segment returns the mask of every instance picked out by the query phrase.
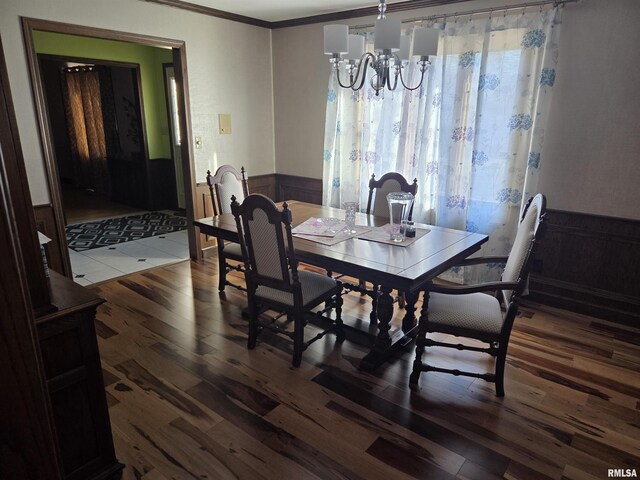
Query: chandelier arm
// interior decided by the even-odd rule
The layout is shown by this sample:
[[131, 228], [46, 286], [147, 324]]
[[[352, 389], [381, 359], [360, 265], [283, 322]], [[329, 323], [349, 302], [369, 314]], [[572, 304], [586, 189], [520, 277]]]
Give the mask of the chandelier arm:
[[[366, 78], [367, 69], [371, 63], [375, 61], [375, 56], [369, 52], [366, 52], [361, 59], [357, 69], [354, 77], [354, 81], [349, 88], [355, 91], [362, 89]], [[360, 78], [360, 82], [356, 87], [357, 80], [360, 75], [362, 70], [362, 74]]]
[[340, 68], [336, 67], [336, 74], [339, 85], [343, 88], [352, 88], [355, 83], [355, 79], [351, 84], [343, 84], [340, 78], [340, 74], [339, 69]]
[[405, 89], [410, 91], [414, 91], [421, 87], [421, 86], [423, 82], [426, 69], [422, 70], [421, 71], [421, 76], [420, 80], [416, 86], [415, 87], [411, 87], [407, 86], [403, 78], [402, 74], [402, 70], [400, 70], [400, 79], [402, 84]]
[[391, 72], [389, 68], [387, 75], [387, 87], [389, 91], [393, 91], [396, 89], [398, 82], [398, 71], [395, 72], [393, 86], [391, 84]]

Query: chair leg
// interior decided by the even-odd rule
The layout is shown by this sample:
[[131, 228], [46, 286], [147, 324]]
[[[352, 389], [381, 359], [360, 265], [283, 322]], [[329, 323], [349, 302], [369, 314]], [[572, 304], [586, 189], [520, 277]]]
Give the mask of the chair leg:
[[218, 254], [219, 284], [218, 286], [219, 292], [224, 292], [226, 284], [226, 276], [227, 270], [226, 263], [226, 259], [222, 249], [218, 247]]
[[423, 369], [422, 358], [426, 346], [427, 340], [426, 341], [429, 292], [425, 290], [423, 299], [423, 303], [418, 324], [418, 331], [416, 335], [416, 351], [412, 371], [410, 375], [409, 386], [411, 390], [419, 390], [419, 378]]
[[259, 310], [257, 306], [253, 300], [249, 296], [249, 321], [248, 344], [247, 343], [248, 349], [254, 349], [256, 345], [258, 332], [258, 320]]
[[496, 396], [503, 397], [505, 393], [504, 390], [504, 376], [506, 357], [506, 348], [504, 349], [501, 348], [498, 354], [496, 359], [495, 378], [495, 382]]
[[336, 316], [335, 323], [336, 337], [338, 342], [340, 343], [344, 341], [346, 337], [344, 331], [342, 317], [341, 319], [343, 300], [340, 292], [334, 296], [334, 305]]
[[301, 363], [302, 355], [304, 348], [304, 313], [301, 309], [296, 309], [294, 313], [294, 337], [293, 335], [294, 344], [293, 359], [292, 363], [294, 367], [299, 367]]
[[398, 292], [398, 306], [400, 309], [404, 309], [407, 303], [406, 296], [404, 292]]

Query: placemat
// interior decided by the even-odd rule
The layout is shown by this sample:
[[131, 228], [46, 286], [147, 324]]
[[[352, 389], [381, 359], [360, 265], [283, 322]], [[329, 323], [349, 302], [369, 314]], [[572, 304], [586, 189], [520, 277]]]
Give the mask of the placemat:
[[311, 217], [291, 230], [293, 234], [300, 234], [327, 237], [333, 237], [345, 227], [345, 221], [337, 218]]
[[389, 244], [392, 245], [405, 247], [410, 245], [423, 236], [431, 231], [428, 229], [416, 228], [416, 237], [407, 237], [401, 242], [395, 242], [390, 239], [390, 235], [391, 227], [389, 223], [381, 227], [377, 227], [362, 235], [358, 236], [359, 239]]
[[362, 235], [371, 230], [371, 227], [355, 226], [356, 233], [352, 234], [348, 234], [342, 230], [336, 233], [334, 237], [312, 235], [302, 234], [294, 234], [296, 237], [311, 241], [325, 245], [331, 246], [354, 237]]

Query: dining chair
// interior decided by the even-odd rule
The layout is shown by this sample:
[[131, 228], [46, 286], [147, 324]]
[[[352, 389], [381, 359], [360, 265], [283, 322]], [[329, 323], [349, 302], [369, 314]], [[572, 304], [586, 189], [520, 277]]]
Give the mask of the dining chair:
[[[345, 337], [341, 316], [343, 301], [341, 297], [342, 284], [333, 278], [314, 272], [299, 270], [291, 230], [292, 214], [285, 202], [281, 211], [267, 196], [259, 194], [248, 195], [240, 205], [236, 198], [232, 197], [231, 209], [235, 218], [244, 260], [249, 308], [249, 322], [248, 349], [254, 349], [258, 335], [265, 328], [293, 339], [293, 366], [297, 367], [301, 364], [302, 353], [311, 344], [331, 332], [335, 333], [340, 343]], [[325, 315], [330, 309], [335, 309], [335, 319], [330, 322], [330, 326], [305, 342], [304, 330], [312, 309], [323, 303], [329, 304], [313, 315]], [[264, 309], [279, 311], [278, 315], [265, 319]], [[286, 323], [293, 323], [293, 331], [286, 329]], [[284, 326], [280, 320], [286, 315], [286, 321]]]
[[[238, 172], [232, 165], [224, 165], [219, 167], [213, 176], [208, 170], [206, 178], [210, 193], [213, 208], [214, 216], [226, 213], [231, 213], [231, 197], [234, 196], [238, 199], [242, 200], [249, 194], [247, 181], [244, 167]], [[241, 249], [239, 244], [225, 241], [217, 237], [218, 268], [219, 272], [219, 291], [223, 292], [227, 284], [240, 290], [246, 290], [241, 285], [235, 284], [227, 280], [227, 274], [232, 270], [243, 271], [243, 261]], [[232, 260], [233, 264], [227, 261]]]
[[[507, 263], [499, 281], [482, 283], [477, 285], [445, 286], [431, 284], [425, 290], [416, 340], [416, 354], [410, 379], [410, 387], [417, 391], [420, 373], [431, 371], [479, 378], [495, 383], [496, 396], [504, 397], [504, 371], [508, 344], [513, 324], [518, 311], [519, 302], [527, 284], [528, 275], [535, 251], [542, 235], [546, 203], [544, 195], [538, 194], [528, 201], [523, 211], [514, 242], [508, 257], [482, 257], [465, 259], [460, 265], [467, 266], [491, 263]], [[446, 347], [487, 353], [496, 357], [494, 373], [478, 373], [438, 367], [423, 362], [422, 357], [426, 348], [431, 346]], [[426, 334], [435, 332], [478, 340], [489, 345], [484, 347], [443, 342], [427, 338]]]
[[[389, 218], [389, 209], [387, 199], [387, 194], [394, 192], [406, 192], [416, 196], [418, 187], [416, 177], [410, 185], [402, 174], [395, 172], [387, 172], [377, 181], [373, 173], [369, 182], [369, 190], [366, 214], [385, 218]], [[368, 289], [364, 280], [360, 279], [357, 288], [351, 288], [371, 297], [372, 301], [372, 308], [369, 319], [373, 322], [377, 322], [377, 301], [379, 286], [374, 284], [371, 289]], [[399, 294], [397, 298], [403, 308], [404, 306], [404, 294]], [[413, 205], [408, 215], [411, 220], [413, 209]]]

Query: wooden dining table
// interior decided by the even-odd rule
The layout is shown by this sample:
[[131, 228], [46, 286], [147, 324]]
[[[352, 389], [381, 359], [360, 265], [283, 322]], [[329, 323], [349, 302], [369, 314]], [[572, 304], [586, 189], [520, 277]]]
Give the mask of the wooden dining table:
[[[361, 360], [360, 369], [367, 371], [374, 370], [399, 348], [408, 344], [415, 336], [417, 325], [415, 311], [419, 292], [437, 276], [478, 250], [488, 239], [488, 235], [416, 223], [417, 229], [429, 229], [428, 233], [406, 246], [375, 242], [354, 237], [330, 246], [293, 236], [296, 256], [299, 261], [358, 279], [365, 280], [379, 286], [376, 325], [362, 319], [353, 328], [363, 330], [374, 331], [369, 353]], [[235, 219], [232, 214], [223, 214], [216, 217], [209, 217], [193, 221], [202, 233], [234, 242], [239, 242]], [[292, 226], [295, 227], [311, 217], [344, 219], [344, 210], [297, 201], [287, 201], [292, 214]], [[393, 289], [406, 295], [405, 312], [401, 328], [391, 330], [391, 322], [394, 315], [394, 304]], [[357, 212], [355, 225], [362, 226], [379, 227], [388, 223], [389, 219]]]

